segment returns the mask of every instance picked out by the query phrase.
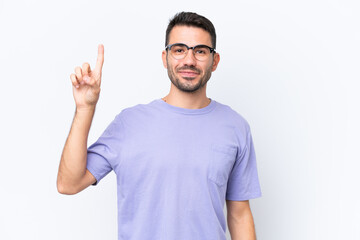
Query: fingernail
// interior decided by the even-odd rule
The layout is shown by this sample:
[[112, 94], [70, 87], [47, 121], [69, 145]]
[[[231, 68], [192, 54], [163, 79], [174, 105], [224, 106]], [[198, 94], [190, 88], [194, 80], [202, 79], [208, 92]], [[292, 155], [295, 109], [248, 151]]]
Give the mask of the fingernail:
[[76, 88], [79, 88], [79, 85], [76, 85]]
[[84, 79], [87, 83], [89, 81], [89, 77], [85, 76], [87, 77], [84, 77]]

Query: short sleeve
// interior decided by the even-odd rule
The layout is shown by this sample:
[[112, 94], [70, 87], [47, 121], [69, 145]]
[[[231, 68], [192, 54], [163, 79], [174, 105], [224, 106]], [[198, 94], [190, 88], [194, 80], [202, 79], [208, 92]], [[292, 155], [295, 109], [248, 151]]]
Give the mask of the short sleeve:
[[118, 114], [113, 121], [109, 125], [95, 143], [88, 147], [87, 152], [87, 168], [92, 174], [96, 178], [96, 182], [92, 185], [97, 185], [99, 181], [107, 175], [110, 171], [114, 169], [114, 165], [119, 161], [119, 154], [121, 142], [123, 131], [123, 125]]
[[231, 172], [229, 178], [227, 188], [226, 196], [226, 200], [230, 200], [239, 201], [251, 199], [261, 197], [262, 193], [261, 192], [258, 175], [256, 160], [255, 152], [252, 137], [249, 128], [246, 137], [246, 143], [243, 149], [238, 155]]

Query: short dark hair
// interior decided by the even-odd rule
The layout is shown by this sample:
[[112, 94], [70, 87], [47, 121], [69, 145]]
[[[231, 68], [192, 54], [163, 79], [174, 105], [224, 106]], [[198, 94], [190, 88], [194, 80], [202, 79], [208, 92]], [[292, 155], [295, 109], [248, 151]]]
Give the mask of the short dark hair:
[[180, 12], [175, 15], [170, 21], [167, 28], [166, 32], [165, 47], [168, 45], [169, 41], [169, 36], [172, 29], [176, 26], [189, 26], [198, 27], [203, 29], [209, 33], [211, 37], [212, 47], [216, 49], [216, 34], [215, 29], [211, 21], [204, 17], [195, 13], [191, 12]]

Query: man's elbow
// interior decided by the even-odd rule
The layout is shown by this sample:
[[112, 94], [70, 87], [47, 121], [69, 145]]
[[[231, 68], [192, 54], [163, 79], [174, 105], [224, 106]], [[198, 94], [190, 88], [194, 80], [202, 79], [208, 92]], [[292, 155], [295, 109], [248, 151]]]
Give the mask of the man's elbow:
[[63, 183], [62, 181], [58, 179], [57, 182], [57, 190], [60, 194], [69, 195], [73, 195], [79, 192], [78, 187], [77, 189], [74, 185], [68, 184]]

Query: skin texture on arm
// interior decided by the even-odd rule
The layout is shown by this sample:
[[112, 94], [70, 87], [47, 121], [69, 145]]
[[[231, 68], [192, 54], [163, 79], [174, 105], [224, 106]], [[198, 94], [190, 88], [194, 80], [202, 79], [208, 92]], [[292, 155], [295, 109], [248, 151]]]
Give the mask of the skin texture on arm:
[[57, 185], [58, 191], [63, 194], [74, 194], [79, 192], [95, 182], [96, 180], [92, 174], [86, 169], [87, 151], [87, 140], [90, 127], [93, 117], [95, 109], [90, 109], [88, 110], [76, 110], [74, 118], [69, 135], [65, 144], [61, 158], [58, 174]]
[[243, 201], [236, 201], [226, 200], [227, 210], [227, 218], [228, 226], [231, 237], [232, 240], [256, 240], [255, 228], [253, 218], [249, 204], [249, 200]]
[[89, 63], [84, 63], [82, 68], [78, 67], [75, 68], [75, 74], [70, 75], [73, 87], [73, 93], [76, 105], [76, 109], [75, 114], [69, 135], [66, 141], [60, 161], [57, 180], [57, 188], [60, 193], [65, 194], [74, 194], [81, 191], [90, 185], [96, 182], [95, 177], [86, 169], [87, 163], [87, 141], [90, 128], [95, 111], [97, 100], [98, 102], [100, 91], [102, 67], [104, 60], [104, 49], [103, 45], [99, 45], [98, 50], [98, 55], [95, 68], [91, 71]]

